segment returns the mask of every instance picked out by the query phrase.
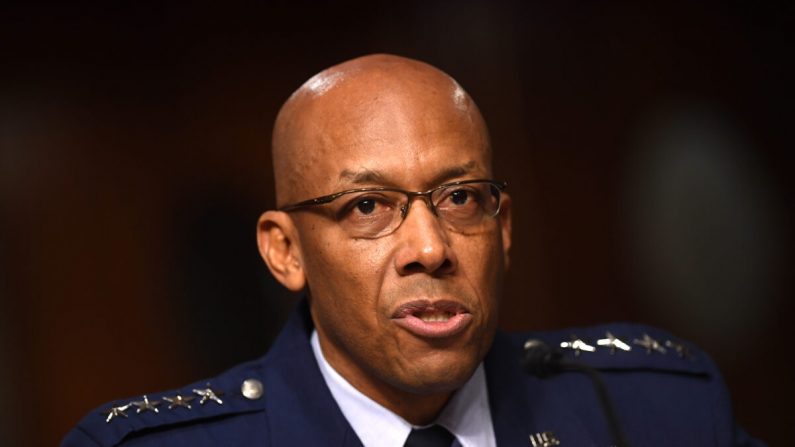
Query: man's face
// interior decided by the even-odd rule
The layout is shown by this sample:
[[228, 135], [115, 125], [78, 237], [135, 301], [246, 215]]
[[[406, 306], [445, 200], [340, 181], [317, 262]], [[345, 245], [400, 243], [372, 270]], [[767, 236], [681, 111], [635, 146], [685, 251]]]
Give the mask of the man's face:
[[[393, 233], [376, 239], [353, 239], [331, 215], [321, 212], [295, 212], [290, 214], [297, 229], [303, 269], [310, 292], [310, 307], [326, 359], [350, 382], [370, 397], [389, 389], [421, 394], [447, 393], [459, 387], [467, 380], [490, 347], [496, 327], [498, 300], [510, 239], [509, 204], [504, 201], [501, 215], [489, 219], [484, 231], [466, 235], [453, 231], [431, 212], [423, 200], [414, 200], [402, 225]], [[491, 178], [487, 132], [474, 105], [460, 101], [461, 92], [452, 86], [429, 88], [422, 83], [385, 88], [373, 80], [359, 83], [350, 82], [327, 93], [306, 113], [300, 144], [308, 153], [304, 160], [305, 199], [353, 188], [386, 186], [421, 192], [451, 181]]]

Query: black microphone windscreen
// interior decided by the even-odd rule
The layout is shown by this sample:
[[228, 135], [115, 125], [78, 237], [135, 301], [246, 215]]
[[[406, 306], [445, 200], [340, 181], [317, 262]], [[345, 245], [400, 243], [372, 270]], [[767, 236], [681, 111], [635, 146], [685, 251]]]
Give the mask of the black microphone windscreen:
[[525, 355], [523, 361], [523, 367], [526, 372], [541, 378], [549, 377], [561, 371], [560, 361], [561, 357], [560, 353], [555, 351], [543, 341], [536, 339], [530, 339], [524, 344]]

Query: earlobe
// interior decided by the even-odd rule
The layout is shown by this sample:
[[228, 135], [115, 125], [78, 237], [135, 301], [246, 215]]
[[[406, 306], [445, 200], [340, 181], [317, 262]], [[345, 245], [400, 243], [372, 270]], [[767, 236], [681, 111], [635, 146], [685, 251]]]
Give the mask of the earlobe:
[[300, 258], [300, 253], [294, 237], [295, 231], [295, 226], [287, 214], [279, 211], [267, 211], [260, 216], [257, 228], [257, 241], [260, 254], [275, 278], [283, 285], [291, 291], [297, 292], [303, 289], [305, 285], [305, 276]]
[[510, 196], [503, 192], [501, 200], [500, 211], [499, 217], [501, 228], [504, 260], [505, 268], [508, 269], [510, 262], [510, 258], [509, 254], [511, 246], [512, 226], [512, 202]]

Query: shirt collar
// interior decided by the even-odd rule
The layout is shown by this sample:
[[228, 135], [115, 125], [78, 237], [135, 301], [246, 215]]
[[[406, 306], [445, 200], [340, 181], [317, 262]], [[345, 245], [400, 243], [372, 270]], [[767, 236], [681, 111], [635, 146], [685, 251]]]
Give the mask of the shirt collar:
[[[318, 362], [322, 376], [343, 414], [364, 446], [387, 446], [402, 447], [414, 426], [396, 414], [377, 403], [356, 389], [329, 365], [322, 353], [316, 329], [310, 339], [314, 355]], [[455, 435], [461, 447], [494, 447], [496, 443], [488, 401], [488, 395], [483, 365], [480, 364], [470, 379], [456, 392], [443, 410], [436, 422], [446, 428]]]

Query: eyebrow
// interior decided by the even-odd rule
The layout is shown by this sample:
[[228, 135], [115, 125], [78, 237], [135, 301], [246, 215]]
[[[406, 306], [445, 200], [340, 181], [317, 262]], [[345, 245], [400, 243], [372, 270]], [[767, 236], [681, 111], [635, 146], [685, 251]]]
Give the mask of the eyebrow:
[[[389, 181], [388, 176], [379, 170], [366, 169], [352, 170], [346, 169], [341, 172], [339, 178], [342, 181], [358, 185], [363, 184], [377, 184], [391, 186], [395, 186], [393, 182]], [[454, 178], [463, 176], [472, 172], [477, 164], [473, 159], [464, 164], [446, 168], [434, 177], [431, 183], [433, 185], [438, 185]]]

